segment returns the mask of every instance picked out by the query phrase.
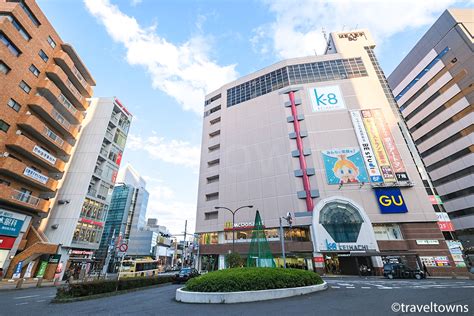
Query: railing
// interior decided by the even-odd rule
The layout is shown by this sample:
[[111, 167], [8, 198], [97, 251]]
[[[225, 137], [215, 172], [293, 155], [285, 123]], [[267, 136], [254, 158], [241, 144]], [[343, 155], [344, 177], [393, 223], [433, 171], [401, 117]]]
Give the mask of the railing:
[[11, 197], [12, 199], [25, 203], [29, 204], [33, 206], [37, 206], [39, 203], [40, 199], [36, 197], [32, 196], [28, 193], [23, 192], [16, 190], [12, 189], [13, 193]]
[[62, 125], [65, 129], [70, 130], [71, 126], [72, 126], [61, 114], [54, 109], [52, 109], [51, 114], [56, 121]]
[[119, 119], [115, 116], [112, 116], [111, 119], [111, 121], [117, 125], [118, 125], [118, 123]]
[[102, 175], [103, 169], [99, 167], [96, 167], [94, 171], [95, 174], [99, 176], [100, 176]]
[[108, 157], [108, 153], [106, 149], [102, 148], [101, 148], [100, 152], [104, 157]]
[[75, 66], [73, 66], [72, 70], [74, 74], [84, 87], [88, 87], [88, 83], [87, 82], [83, 77]]
[[89, 188], [88, 190], [88, 194], [94, 197], [96, 196], [97, 192], [98, 191], [94, 188]]
[[106, 132], [106, 136], [111, 140], [113, 140], [113, 133], [112, 132], [107, 130]]
[[66, 85], [71, 91], [78, 99], [78, 100], [82, 101], [82, 97], [83, 98], [81, 94], [69, 79], [67, 79], [66, 84]]
[[61, 147], [63, 146], [64, 142], [65, 141], [61, 138], [47, 127], [45, 125], [44, 130], [44, 134], [47, 136], [57, 144]]
[[77, 112], [78, 111], [66, 97], [62, 94], [61, 93], [58, 97], [59, 100], [62, 105], [68, 109], [71, 113], [75, 115]]

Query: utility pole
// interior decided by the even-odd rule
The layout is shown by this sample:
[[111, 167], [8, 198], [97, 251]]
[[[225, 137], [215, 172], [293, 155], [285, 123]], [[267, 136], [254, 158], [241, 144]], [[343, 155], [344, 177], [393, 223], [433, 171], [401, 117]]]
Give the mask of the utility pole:
[[187, 220], [185, 220], [184, 238], [183, 249], [183, 266], [184, 268], [184, 264], [186, 261], [186, 245], [187, 229]]

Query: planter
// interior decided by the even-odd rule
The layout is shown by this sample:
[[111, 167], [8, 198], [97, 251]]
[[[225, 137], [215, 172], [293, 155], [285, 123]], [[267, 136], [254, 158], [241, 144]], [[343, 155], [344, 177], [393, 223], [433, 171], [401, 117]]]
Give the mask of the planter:
[[227, 292], [195, 292], [185, 291], [181, 288], [176, 290], [176, 301], [186, 303], [210, 303], [214, 304], [219, 303], [236, 303], [251, 302], [269, 300], [303, 295], [324, 290], [327, 289], [327, 284], [325, 281], [323, 284], [301, 287], [276, 289], [253, 291]]

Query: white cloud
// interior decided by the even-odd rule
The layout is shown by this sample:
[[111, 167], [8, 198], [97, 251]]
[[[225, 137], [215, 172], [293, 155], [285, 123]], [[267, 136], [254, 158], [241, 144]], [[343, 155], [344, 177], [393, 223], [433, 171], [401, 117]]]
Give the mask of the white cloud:
[[136, 6], [141, 3], [142, 3], [143, 0], [131, 0], [130, 4], [132, 5], [130, 6]]
[[251, 43], [255, 51], [265, 54], [270, 52], [268, 46], [272, 47], [275, 54], [280, 58], [289, 58], [310, 55], [315, 53], [322, 54], [325, 49], [325, 42], [322, 32], [322, 27], [328, 32], [346, 30], [357, 28], [368, 28], [371, 32], [378, 45], [382, 44], [383, 40], [406, 30], [432, 24], [444, 10], [454, 4], [457, 0], [425, 0], [421, 1], [405, 0], [350, 0], [301, 0], [296, 3], [292, 0], [264, 0], [270, 11], [274, 13], [276, 18], [274, 22], [257, 27], [254, 31], [254, 35], [251, 39]]
[[[145, 67], [152, 79], [153, 87], [162, 91], [176, 99], [183, 109], [202, 114], [204, 99], [205, 94], [236, 78], [237, 74], [235, 69], [236, 65], [221, 66], [211, 59], [210, 39], [202, 35], [195, 35], [185, 42], [180, 44], [173, 44], [156, 33], [157, 25], [146, 28], [142, 27], [135, 18], [125, 14], [108, 0], [84, 0], [89, 12], [102, 23], [113, 40], [124, 45], [127, 51], [126, 60], [132, 65], [139, 65]], [[202, 29], [202, 24], [205, 20], [202, 16], [198, 16], [197, 29]], [[177, 27], [180, 22], [178, 18]]]
[[166, 138], [155, 135], [149, 136], [145, 138], [133, 134], [129, 134], [127, 142], [127, 148], [136, 151], [145, 151], [150, 157], [152, 159], [160, 160], [167, 163], [188, 167], [197, 170], [199, 166], [200, 158], [200, 147], [185, 141], [172, 139], [168, 141]]
[[172, 234], [181, 234], [184, 230], [185, 220], [188, 220], [188, 232], [194, 232], [195, 226], [196, 203], [190, 203], [179, 200], [172, 189], [163, 184], [161, 180], [150, 179], [151, 185], [148, 190], [150, 194], [147, 211], [147, 218], [158, 218], [158, 224], [166, 226]]

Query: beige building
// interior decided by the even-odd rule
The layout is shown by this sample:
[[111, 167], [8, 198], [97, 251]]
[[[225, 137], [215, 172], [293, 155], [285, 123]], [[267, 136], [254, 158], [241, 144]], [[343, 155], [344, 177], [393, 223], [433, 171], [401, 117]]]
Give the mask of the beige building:
[[[367, 30], [331, 33], [326, 55], [285, 60], [234, 81], [207, 95], [205, 103], [196, 227], [196, 232], [200, 234], [199, 270], [211, 270], [225, 268], [224, 256], [232, 250], [232, 231], [235, 232], [235, 251], [247, 256], [256, 209], [260, 211], [269, 244], [278, 266], [283, 265], [279, 239], [279, 219], [290, 212], [294, 218], [293, 226], [284, 228], [287, 265], [330, 273], [357, 274], [362, 264], [379, 273], [384, 262], [399, 261], [414, 265], [424, 262], [434, 274], [447, 274], [456, 269], [416, 166], [400, 130], [398, 113], [386, 81], [373, 52], [375, 44]], [[236, 213], [234, 228], [231, 213], [214, 207], [223, 206], [233, 210], [243, 205], [253, 205], [253, 209], [241, 209]]]
[[473, 51], [474, 9], [450, 9], [445, 11], [408, 54], [391, 74], [388, 79], [399, 108], [429, 174], [436, 191], [433, 201], [439, 212], [446, 210], [453, 224], [444, 228], [448, 231], [455, 229], [457, 237], [463, 242], [465, 248], [473, 255], [474, 251], [474, 127], [474, 86], [474, 56]]
[[[51, 207], [51, 201], [55, 196], [79, 135], [85, 112], [89, 105], [85, 98], [90, 98], [95, 81], [73, 47], [63, 41], [33, 0], [0, 0], [0, 268], [5, 269], [6, 277], [35, 276], [39, 274], [48, 278], [54, 275], [55, 258], [48, 259], [49, 255], [56, 253], [58, 245], [50, 242], [38, 229], [41, 219], [47, 217]], [[43, 258], [44, 265], [39, 263], [39, 258]], [[14, 273], [17, 266], [20, 273]]]

